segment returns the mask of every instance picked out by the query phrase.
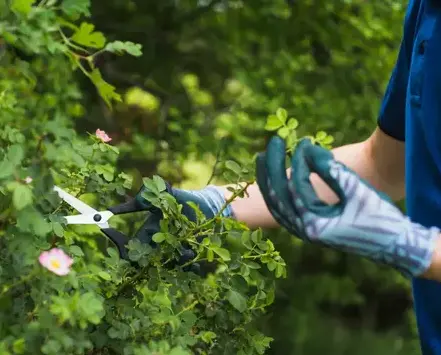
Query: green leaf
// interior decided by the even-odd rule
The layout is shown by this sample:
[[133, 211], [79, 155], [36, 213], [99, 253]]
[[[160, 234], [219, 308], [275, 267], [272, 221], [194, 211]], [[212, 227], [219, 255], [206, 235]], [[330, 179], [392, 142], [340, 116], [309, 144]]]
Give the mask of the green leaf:
[[44, 236], [48, 233], [52, 231], [51, 224], [47, 222], [41, 213], [32, 208], [27, 207], [29, 208], [19, 211], [17, 218], [17, 223], [16, 225], [18, 229], [24, 232], [32, 233], [38, 236]]
[[24, 15], [26, 15], [30, 13], [36, 0], [12, 0], [11, 5], [10, 4], [12, 11], [20, 13]]
[[285, 139], [289, 136], [290, 132], [289, 128], [287, 127], [284, 127], [280, 128], [277, 132], [277, 133], [281, 138]]
[[163, 291], [161, 292], [156, 292], [153, 297], [153, 301], [158, 305], [162, 306], [166, 308], [170, 308], [171, 306], [171, 301], [167, 293]]
[[249, 268], [254, 269], [259, 269], [262, 267], [259, 264], [253, 261], [246, 261], [245, 263]]
[[180, 346], [177, 346], [173, 348], [166, 354], [169, 355], [191, 355], [191, 353]]
[[15, 340], [13, 344], [13, 350], [15, 354], [23, 354], [25, 350], [25, 340], [24, 338], [20, 338], [16, 340]]
[[253, 346], [256, 350], [257, 354], [262, 355], [267, 351], [273, 338], [267, 337], [265, 335], [261, 334], [257, 334], [253, 335]]
[[105, 48], [106, 51], [118, 54], [122, 54], [125, 52], [133, 56], [134, 56], [138, 57], [142, 55], [142, 45], [133, 43], [133, 42], [128, 41], [124, 42], [120, 41], [115, 41], [107, 44]]
[[114, 167], [108, 164], [104, 165], [99, 165], [95, 166], [95, 170], [97, 173], [102, 175], [106, 181], [110, 182], [114, 180]]
[[292, 130], [289, 135], [286, 139], [286, 145], [290, 148], [294, 148], [295, 145], [297, 141], [297, 134], [295, 130]]
[[211, 331], [204, 331], [199, 334], [199, 335], [204, 342], [207, 343], [212, 343], [215, 338], [217, 337], [216, 333], [215, 333]]
[[266, 122], [265, 129], [265, 130], [272, 131], [278, 130], [279, 128], [284, 126], [284, 122], [277, 117], [276, 115], [269, 115]]
[[105, 271], [102, 271], [98, 272], [98, 275], [103, 279], [107, 281], [111, 280], [111, 275]]
[[63, 0], [60, 7], [61, 9], [68, 17], [75, 18], [79, 17], [80, 15], [84, 15], [89, 16], [90, 14], [89, 7], [90, 9], [90, 0]]
[[271, 260], [267, 263], [267, 267], [269, 271], [271, 271], [275, 270], [276, 266], [277, 268], [277, 263], [273, 260]]
[[226, 249], [217, 247], [212, 247], [213, 252], [215, 253], [222, 258], [223, 261], [227, 261], [231, 260], [230, 252]]
[[59, 354], [62, 349], [62, 345], [59, 341], [51, 339], [48, 339], [41, 348], [41, 351], [45, 354]]
[[197, 89], [199, 86], [199, 80], [197, 76], [193, 74], [189, 73], [184, 75], [183, 75], [180, 80], [183, 86], [190, 91]]
[[262, 239], [262, 232], [259, 228], [251, 233], [251, 238], [254, 243], [258, 244]]
[[7, 154], [7, 158], [11, 163], [15, 165], [19, 165], [23, 159], [24, 157], [24, 151], [22, 146], [17, 144], [10, 147], [9, 148]]
[[208, 249], [207, 252], [207, 258], [208, 262], [212, 262], [214, 259], [214, 253], [212, 249]]
[[154, 234], [152, 238], [153, 241], [157, 243], [161, 243], [162, 242], [166, 239], [167, 235], [164, 233], [159, 232], [159, 233]]
[[128, 244], [127, 246], [129, 251], [128, 250], [128, 255], [130, 260], [138, 262], [139, 261], [150, 254], [151, 253], [153, 249], [150, 245], [146, 243], [142, 243], [139, 239], [131, 239]]
[[101, 32], [94, 32], [95, 25], [89, 23], [83, 22], [74, 34], [71, 39], [73, 41], [81, 45], [88, 47], [100, 49], [103, 48], [106, 42], [106, 38], [104, 36]]
[[161, 325], [166, 323], [170, 320], [171, 316], [169, 312], [166, 311], [166, 309], [162, 309], [160, 313], [154, 313], [152, 317], [151, 316], [153, 324], [157, 324]]
[[17, 210], [21, 210], [32, 203], [33, 199], [33, 196], [32, 189], [28, 186], [21, 184], [14, 189], [13, 194], [13, 203], [15, 207]]
[[152, 178], [143, 178], [143, 184], [147, 191], [144, 192], [146, 192], [154, 194], [156, 196], [160, 194], [160, 192], [157, 185]]
[[296, 119], [292, 118], [291, 117], [288, 121], [287, 126], [290, 130], [293, 130], [297, 128], [299, 124], [299, 123]]
[[325, 145], [329, 145], [333, 143], [334, 141], [334, 137], [330, 136], [328, 136], [324, 138], [321, 142], [321, 143]]
[[239, 175], [241, 174], [241, 170], [242, 170], [239, 164], [234, 161], [230, 160], [229, 160], [225, 162], [225, 167], [230, 170]]
[[64, 234], [64, 229], [62, 225], [58, 222], [52, 222], [52, 229], [55, 235], [59, 236], [57, 237], [62, 237]]
[[94, 69], [89, 75], [91, 80], [96, 87], [100, 95], [109, 107], [111, 106], [111, 101], [113, 100], [118, 102], [122, 101], [121, 95], [115, 92], [115, 87], [106, 82], [102, 77], [101, 73], [98, 69]]
[[14, 166], [9, 160], [5, 159], [0, 162], [0, 179], [3, 179], [8, 177], [12, 175], [14, 171]]
[[318, 133], [317, 131], [316, 138], [318, 141], [321, 141], [326, 138], [327, 135], [326, 132], [322, 131], [319, 131]]
[[234, 290], [229, 290], [227, 294], [227, 299], [233, 307], [237, 310], [242, 313], [247, 309], [247, 303], [246, 299], [243, 295], [238, 292]]
[[166, 190], [166, 185], [165, 181], [159, 176], [155, 175], [153, 177], [153, 181], [158, 191], [161, 192]]
[[243, 245], [244, 243], [244, 245], [249, 243], [251, 239], [251, 232], [249, 231], [244, 231], [241, 236], [241, 241]]
[[284, 124], [286, 123], [288, 116], [287, 112], [286, 110], [282, 108], [278, 108], [276, 112], [276, 115], [280, 121]]
[[[95, 324], [99, 324], [102, 316], [104, 315], [103, 301], [100, 296], [91, 291], [84, 294], [80, 296], [78, 307], [79, 305], [79, 312], [84, 319], [88, 322]], [[83, 330], [88, 324], [84, 324]]]
[[275, 274], [276, 278], [280, 278], [280, 277], [284, 276], [285, 272], [285, 269], [283, 265], [279, 264], [277, 264], [276, 269], [276, 270]]
[[258, 245], [259, 249], [263, 251], [268, 251], [269, 247], [269, 245], [265, 242], [259, 242]]
[[82, 250], [79, 246], [75, 245], [71, 245], [70, 247], [69, 245], [69, 251], [72, 255], [80, 257], [84, 256], [84, 254]]

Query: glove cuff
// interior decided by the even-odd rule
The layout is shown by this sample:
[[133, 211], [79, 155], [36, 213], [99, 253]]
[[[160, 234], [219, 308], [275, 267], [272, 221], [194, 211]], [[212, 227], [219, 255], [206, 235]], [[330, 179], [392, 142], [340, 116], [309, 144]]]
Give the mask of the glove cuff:
[[[224, 206], [226, 202], [223, 189], [213, 185], [209, 185], [200, 190], [185, 190], [173, 188], [173, 194], [179, 203], [183, 203], [187, 215], [189, 215], [193, 221], [195, 218], [194, 213], [190, 207], [186, 206], [186, 202], [192, 201], [198, 205], [202, 212], [207, 218], [211, 218], [218, 214], [219, 212]], [[222, 212], [223, 217], [235, 218], [231, 205], [229, 204]]]
[[435, 227], [427, 228], [417, 223], [413, 223], [407, 218], [408, 228], [406, 228], [406, 233], [402, 234], [395, 244], [393, 252], [391, 249], [391, 251], [397, 264], [402, 270], [403, 274], [409, 277], [417, 277], [427, 271], [431, 264], [437, 240], [440, 236], [440, 229]]
[[[205, 198], [212, 209], [215, 215], [221, 210], [226, 203], [226, 201], [223, 189], [214, 185], [209, 185], [200, 191], [203, 193]], [[233, 210], [230, 203], [228, 204], [222, 213], [222, 217], [235, 218]]]

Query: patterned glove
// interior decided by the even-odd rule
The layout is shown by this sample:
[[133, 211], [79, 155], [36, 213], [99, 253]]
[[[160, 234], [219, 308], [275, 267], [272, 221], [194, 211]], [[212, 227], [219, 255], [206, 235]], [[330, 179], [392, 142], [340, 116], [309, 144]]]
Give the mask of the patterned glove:
[[[388, 197], [371, 186], [354, 172], [335, 160], [331, 152], [313, 144], [308, 140], [302, 140], [297, 147], [291, 160], [292, 172], [290, 179], [287, 178], [285, 166], [285, 143], [280, 137], [274, 137], [270, 142], [265, 153], [259, 155], [257, 161], [257, 182], [267, 205], [274, 218], [291, 233], [304, 240], [320, 244], [366, 257], [378, 263], [390, 265], [409, 277], [421, 275], [430, 265], [435, 244], [440, 232], [437, 228], [426, 228], [409, 220], [393, 203]], [[319, 175], [339, 197], [339, 204], [329, 205], [321, 201], [316, 194], [310, 181], [310, 175], [313, 171]]]
[[[183, 206], [182, 213], [192, 221], [196, 221], [196, 216], [195, 212], [188, 204], [188, 202], [192, 202], [197, 205], [203, 214], [208, 218], [212, 218], [222, 209], [226, 202], [222, 189], [213, 185], [210, 185], [200, 190], [186, 190], [174, 188], [168, 183], [166, 183], [168, 193], [175, 197], [176, 201]], [[147, 208], [151, 205], [142, 195], [146, 188], [143, 186], [135, 197], [139, 204]], [[233, 212], [230, 204], [222, 211], [222, 216], [227, 217], [233, 217]]]

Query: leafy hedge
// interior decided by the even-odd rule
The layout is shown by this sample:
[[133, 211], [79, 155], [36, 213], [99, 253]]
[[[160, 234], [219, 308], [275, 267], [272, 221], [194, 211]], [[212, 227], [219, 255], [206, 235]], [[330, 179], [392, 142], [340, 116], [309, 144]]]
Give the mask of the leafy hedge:
[[[98, 208], [104, 208], [123, 200], [132, 183], [130, 175], [116, 169], [119, 149], [111, 144], [112, 138], [98, 128], [94, 134], [76, 134], [73, 120], [85, 111], [80, 102], [82, 96], [73, 74], [77, 69], [93, 82], [102, 98], [109, 105], [122, 99], [113, 86], [104, 81], [95, 61], [104, 52], [141, 55], [141, 46], [131, 42], [109, 41], [87, 21], [90, 3], [66, 0], [58, 4], [52, 1], [15, 0], [1, 10], [0, 34], [3, 39], [0, 90], [1, 117], [0, 188], [1, 195], [0, 354], [169, 354], [212, 353], [262, 354], [271, 340], [255, 329], [254, 321], [274, 299], [274, 278], [285, 276], [285, 264], [270, 240], [263, 237], [261, 231], [252, 232], [237, 222], [216, 217], [208, 221], [199, 212], [197, 222], [192, 222], [182, 215], [175, 199], [166, 192], [162, 178], [143, 179], [149, 193], [146, 198], [164, 214], [153, 240], [160, 245], [156, 249], [133, 238], [128, 245], [130, 262], [120, 259], [115, 249], [106, 239], [99, 237], [95, 226], [67, 226], [62, 216], [73, 212], [59, 198], [52, 186], [58, 185]], [[214, 265], [213, 272], [204, 277], [184, 270], [187, 265], [205, 260]], [[174, 266], [184, 242], [196, 251], [196, 258], [181, 267]], [[131, 234], [138, 220], [115, 218], [116, 227]], [[243, 177], [241, 168], [231, 161], [229, 175], [238, 179]]]

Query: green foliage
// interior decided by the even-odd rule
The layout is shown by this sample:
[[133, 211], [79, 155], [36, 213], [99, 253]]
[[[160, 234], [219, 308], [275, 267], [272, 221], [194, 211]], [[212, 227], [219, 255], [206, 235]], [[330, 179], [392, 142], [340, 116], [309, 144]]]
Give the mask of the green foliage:
[[[190, 223], [180, 213], [175, 201], [164, 192], [161, 178], [141, 179], [156, 174], [184, 187], [198, 188], [208, 183], [231, 183], [234, 197], [244, 196], [254, 177], [253, 157], [272, 133], [287, 138], [290, 151], [303, 136], [327, 147], [363, 140], [374, 128], [380, 99], [394, 62], [401, 34], [405, 3], [393, 0], [377, 2], [335, 0], [326, 2], [296, 1], [291, 7], [286, 0], [242, 2], [234, 0], [186, 1], [113, 0], [107, 1], [71, 0], [0, 0], [0, 306], [0, 354], [190, 354], [194, 353], [257, 354], [361, 354], [360, 343], [369, 343], [361, 351], [378, 354], [417, 354], [414, 316], [409, 313], [411, 302], [408, 284], [400, 275], [358, 258], [304, 244], [283, 231], [255, 232], [231, 220], [217, 217], [208, 221], [199, 213], [198, 223]], [[164, 210], [166, 217], [154, 239], [161, 245], [155, 249], [133, 240], [128, 254], [137, 267], [121, 261], [112, 246], [93, 226], [66, 226], [61, 216], [70, 212], [50, 189], [56, 183], [95, 207], [104, 208], [135, 192], [142, 182], [152, 191], [145, 197]], [[204, 279], [172, 265], [183, 242], [194, 248], [199, 262], [211, 262], [214, 272]], [[68, 276], [57, 276], [41, 267], [37, 260], [42, 250], [59, 247], [75, 260]], [[112, 225], [132, 236], [141, 222], [136, 217], [115, 217]], [[99, 127], [109, 133], [113, 140], [107, 145], [92, 134]]]
[[[52, 188], [58, 185], [98, 208], [105, 208], [126, 194], [131, 185], [131, 176], [117, 169], [119, 149], [103, 140], [98, 134], [76, 134], [73, 123], [75, 112], [82, 112], [80, 100], [82, 96], [72, 72], [77, 68], [94, 83], [103, 100], [108, 104], [121, 99], [112, 85], [105, 82], [94, 60], [105, 51], [118, 54], [125, 52], [139, 57], [141, 46], [131, 42], [116, 41], [107, 43], [104, 35], [78, 16], [89, 14], [88, 2], [76, 3], [67, 1], [58, 6], [53, 2], [16, 1], [12, 2], [11, 12], [2, 15], [0, 24], [7, 48], [2, 58], [0, 89], [2, 94], [0, 163], [2, 167], [0, 181], [1, 204], [0, 341], [1, 354], [159, 354], [263, 354], [272, 339], [258, 332], [255, 321], [274, 300], [274, 279], [286, 276], [285, 263], [271, 241], [263, 236], [261, 231], [250, 232], [242, 223], [220, 217], [221, 212], [209, 221], [197, 210], [198, 221], [190, 222], [181, 212], [181, 208], [173, 197], [165, 192], [165, 182], [159, 177], [145, 178], [143, 182], [148, 191], [144, 197], [161, 210], [163, 215], [159, 231], [152, 237], [159, 246], [155, 248], [132, 238], [128, 246], [131, 263], [121, 260], [108, 240], [98, 237], [95, 226], [67, 226], [62, 216], [73, 212], [59, 198]], [[61, 250], [74, 261], [72, 267], [64, 276], [49, 272], [65, 261], [58, 259], [48, 266], [41, 259], [43, 251], [54, 248]], [[175, 266], [184, 244], [196, 251], [196, 258], [179, 267]], [[205, 278], [185, 269], [193, 264], [204, 262], [212, 270]], [[243, 181], [247, 170], [232, 162], [226, 165], [237, 181]], [[129, 234], [133, 223], [120, 219], [117, 227]], [[15, 54], [13, 48], [32, 56], [31, 61], [24, 61]], [[247, 185], [236, 189], [232, 199], [244, 193]], [[70, 22], [73, 18], [81, 23]]]

